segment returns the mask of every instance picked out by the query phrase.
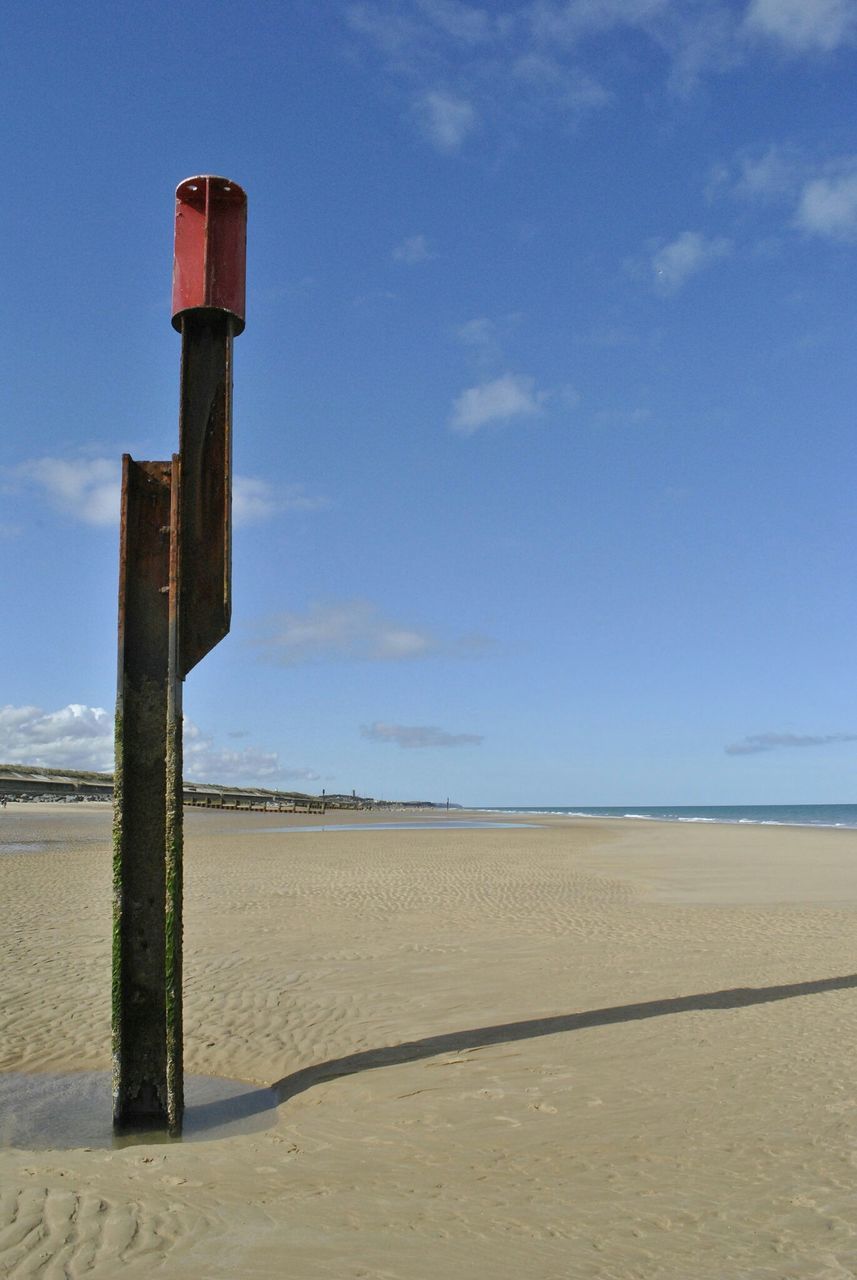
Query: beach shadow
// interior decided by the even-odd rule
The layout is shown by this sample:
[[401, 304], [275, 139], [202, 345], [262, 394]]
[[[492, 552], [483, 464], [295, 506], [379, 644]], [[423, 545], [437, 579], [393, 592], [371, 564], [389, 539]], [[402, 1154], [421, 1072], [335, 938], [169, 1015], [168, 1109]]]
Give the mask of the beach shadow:
[[[270, 1087], [279, 1105], [316, 1084], [369, 1070], [408, 1063], [446, 1053], [462, 1053], [497, 1044], [508, 1043], [597, 1027], [695, 1011], [728, 1010], [857, 987], [857, 974], [805, 982], [758, 988], [742, 987], [495, 1025], [436, 1035], [391, 1046], [361, 1051], [299, 1070], [274, 1082]], [[243, 1101], [252, 1107], [252, 1094]]]

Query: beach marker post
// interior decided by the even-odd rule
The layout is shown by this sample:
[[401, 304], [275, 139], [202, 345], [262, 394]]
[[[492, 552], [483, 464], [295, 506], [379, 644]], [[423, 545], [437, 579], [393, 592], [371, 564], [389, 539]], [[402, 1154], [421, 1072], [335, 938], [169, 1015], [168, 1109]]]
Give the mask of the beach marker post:
[[142, 462], [123, 456], [120, 549], [118, 655], [114, 797], [112, 1029], [113, 1033], [113, 1122], [116, 1129], [155, 1128], [180, 1133], [183, 1111], [182, 966], [182, 683], [186, 675], [229, 631], [231, 611], [231, 486], [232, 344], [245, 325], [246, 194], [235, 182], [205, 174], [187, 179], [177, 187], [172, 320], [182, 339], [178, 453], [169, 461]]

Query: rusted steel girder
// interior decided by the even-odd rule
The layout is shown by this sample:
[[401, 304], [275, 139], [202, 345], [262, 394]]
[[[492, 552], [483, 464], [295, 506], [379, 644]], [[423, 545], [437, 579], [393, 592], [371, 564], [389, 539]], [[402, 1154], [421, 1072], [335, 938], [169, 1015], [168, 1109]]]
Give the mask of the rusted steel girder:
[[113, 1036], [113, 1117], [116, 1128], [155, 1127], [180, 1132], [183, 1110], [182, 999], [182, 681], [190, 669], [229, 632], [231, 580], [231, 445], [232, 339], [244, 326], [244, 265], [247, 202], [243, 191], [228, 179], [205, 177], [187, 179], [177, 190], [173, 322], [182, 334], [180, 452], [169, 462], [136, 462], [126, 455], [123, 461], [119, 604], [119, 636], [114, 827]]

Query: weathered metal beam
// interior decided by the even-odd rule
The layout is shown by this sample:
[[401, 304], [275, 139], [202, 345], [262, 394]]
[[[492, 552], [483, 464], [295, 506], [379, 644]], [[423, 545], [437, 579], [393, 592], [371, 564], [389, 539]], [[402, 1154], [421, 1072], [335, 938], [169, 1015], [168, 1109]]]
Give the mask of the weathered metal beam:
[[231, 616], [232, 345], [234, 320], [228, 313], [212, 310], [187, 311], [182, 317], [182, 352], [180, 422], [180, 446], [182, 498], [180, 529], [183, 581], [180, 610], [180, 670], [182, 678], [229, 632]]
[[113, 1115], [116, 1128], [157, 1127], [179, 1132], [183, 1113], [182, 969], [182, 899], [183, 798], [182, 775], [182, 682], [186, 674], [229, 630], [231, 603], [231, 425], [233, 336], [244, 328], [244, 260], [246, 233], [246, 195], [227, 179], [205, 176], [186, 180], [177, 191], [172, 323], [182, 334], [180, 450], [169, 463], [123, 460], [119, 611], [119, 674], [117, 699], [114, 835], [113, 1034]]
[[165, 841], [164, 850], [165, 892], [164, 901], [166, 1077], [167, 1085], [167, 1126], [174, 1134], [181, 1130], [184, 1106], [183, 1053], [183, 1011], [182, 988], [183, 966], [183, 748], [182, 674], [180, 660], [180, 611], [183, 559], [180, 532], [181, 528], [182, 490], [180, 458], [174, 454], [171, 467], [171, 500], [168, 611], [168, 668], [166, 714], [165, 797]]
[[167, 811], [168, 706], [171, 700], [170, 643], [170, 534], [173, 464], [166, 462], [134, 462], [127, 454], [123, 461], [119, 609], [119, 672], [117, 696], [114, 832], [113, 1033], [113, 1113], [116, 1126], [151, 1125], [169, 1127], [171, 1111], [167, 1078], [166, 935], [165, 930]]

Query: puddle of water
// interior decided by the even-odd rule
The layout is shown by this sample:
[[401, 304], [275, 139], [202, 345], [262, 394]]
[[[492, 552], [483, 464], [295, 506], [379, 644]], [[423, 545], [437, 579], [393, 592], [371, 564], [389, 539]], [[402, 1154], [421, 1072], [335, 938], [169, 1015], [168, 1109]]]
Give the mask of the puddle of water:
[[478, 820], [438, 820], [429, 822], [409, 822], [347, 823], [296, 827], [292, 826], [274, 827], [255, 832], [257, 834], [352, 831], [405, 830], [470, 829], [495, 829], [528, 827], [535, 828], [543, 824], [482, 821]]
[[182, 1136], [175, 1139], [160, 1131], [114, 1134], [112, 1126], [112, 1100], [110, 1072], [0, 1073], [0, 1147], [34, 1150], [82, 1148], [114, 1148], [142, 1144], [208, 1141], [259, 1132], [272, 1126], [276, 1119], [277, 1094], [269, 1088], [224, 1078], [200, 1076], [185, 1076], [185, 1112]]

